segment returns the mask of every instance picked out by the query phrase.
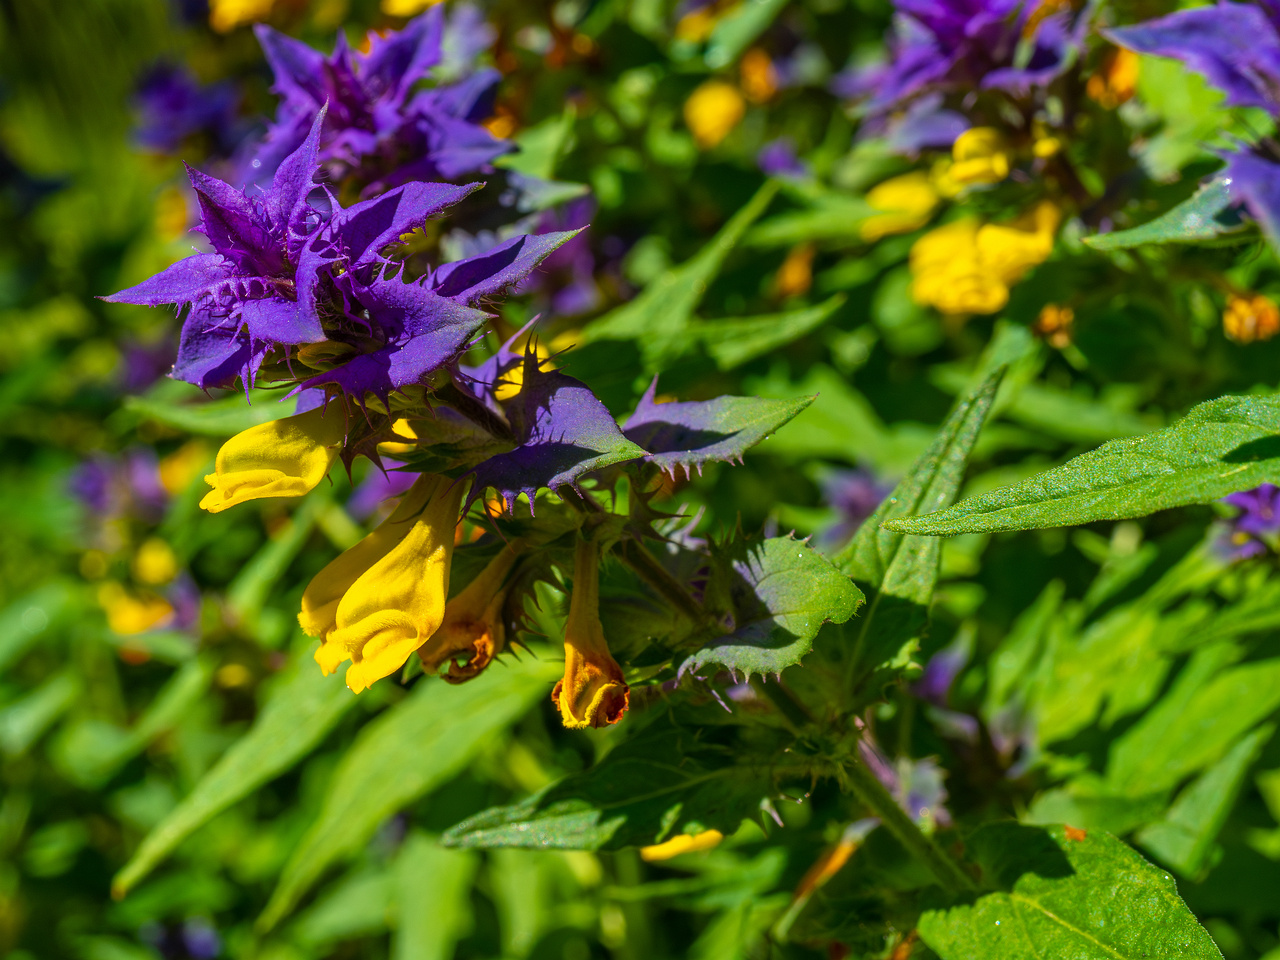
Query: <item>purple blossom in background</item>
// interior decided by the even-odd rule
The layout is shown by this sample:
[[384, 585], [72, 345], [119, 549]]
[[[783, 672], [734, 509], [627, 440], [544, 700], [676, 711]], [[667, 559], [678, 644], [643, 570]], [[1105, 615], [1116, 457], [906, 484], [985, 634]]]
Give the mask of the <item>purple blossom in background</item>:
[[173, 609], [172, 628], [181, 631], [193, 630], [199, 625], [202, 600], [200, 589], [189, 574], [184, 571], [179, 574], [168, 587], [166, 591], [166, 598]]
[[[1228, 105], [1259, 107], [1280, 118], [1280, 6], [1268, 0], [1258, 4], [1221, 2], [1214, 6], [1183, 10], [1143, 23], [1102, 31], [1114, 43], [1139, 53], [1165, 56], [1181, 61], [1225, 93]], [[1234, 201], [1242, 205], [1274, 242], [1280, 242], [1280, 164], [1276, 164], [1274, 145], [1253, 149], [1242, 146], [1239, 151], [1226, 154], [1227, 168], [1221, 173]]]
[[[1088, 16], [1062, 11], [1040, 17], [1035, 4], [1019, 0], [896, 0], [897, 17], [888, 43], [890, 55], [886, 64], [844, 72], [833, 80], [832, 89], [837, 95], [864, 100], [869, 117], [880, 118], [907, 105], [913, 98], [934, 91], [967, 92], [976, 89], [1001, 89], [1015, 95], [1024, 95], [1034, 87], [1046, 85], [1065, 70], [1082, 47]], [[1020, 51], [1024, 44], [1029, 46], [1029, 57]]]
[[371, 517], [386, 500], [402, 495], [410, 488], [419, 475], [415, 473], [397, 470], [402, 465], [399, 461], [383, 458], [381, 464], [385, 471], [375, 467], [355, 489], [346, 504], [347, 511], [358, 521], [363, 521]]
[[808, 166], [798, 158], [794, 142], [788, 137], [782, 137], [766, 143], [757, 156], [757, 166], [767, 176], [774, 176], [796, 178], [806, 178], [811, 174]]
[[892, 490], [892, 486], [882, 483], [867, 468], [835, 471], [822, 482], [824, 500], [837, 511], [839, 518], [836, 524], [821, 534], [820, 540], [829, 547], [839, 547], [849, 540], [867, 518], [871, 516]]
[[[274, 91], [281, 97], [277, 114], [247, 172], [256, 182], [266, 178], [303, 142], [315, 113], [328, 103], [328, 112], [320, 140], [319, 161], [336, 181], [356, 173], [367, 197], [412, 180], [452, 180], [487, 168], [491, 161], [514, 148], [491, 135], [479, 122], [490, 113], [492, 92], [501, 75], [493, 70], [479, 70], [454, 84], [420, 89], [419, 85], [442, 60], [443, 5], [438, 5], [387, 36], [370, 35], [368, 53], [352, 50], [340, 31], [333, 53], [328, 56], [263, 24], [254, 28], [275, 78]], [[454, 22], [455, 29], [469, 26], [477, 32], [476, 43], [488, 43], [488, 26], [464, 19]]]
[[158, 463], [155, 453], [151, 448], [137, 447], [115, 456], [95, 453], [71, 470], [67, 482], [68, 491], [99, 519], [131, 516], [155, 523], [162, 518], [168, 501], [168, 495], [160, 481]]
[[142, 78], [135, 95], [135, 106], [139, 115], [135, 135], [138, 145], [146, 150], [172, 154], [178, 151], [184, 140], [196, 134], [207, 135], [213, 153], [227, 156], [240, 140], [241, 130], [237, 122], [237, 93], [233, 85], [225, 82], [202, 86], [187, 69], [160, 63]]
[[860, 757], [872, 773], [881, 782], [907, 814], [918, 822], [931, 820], [944, 827], [952, 822], [950, 814], [944, 805], [948, 795], [943, 782], [946, 774], [934, 757], [915, 760], [900, 758], [896, 764], [888, 759], [875, 743], [869, 732], [864, 732], [857, 745]]
[[542, 213], [533, 232], [539, 235], [578, 230], [574, 236], [551, 253], [543, 262], [537, 275], [521, 285], [520, 292], [533, 287], [548, 292], [547, 308], [555, 315], [567, 317], [586, 313], [596, 308], [601, 303], [601, 294], [594, 277], [596, 261], [585, 229], [596, 213], [595, 198], [584, 196]]
[[1218, 551], [1226, 560], [1240, 560], [1265, 554], [1280, 534], [1280, 487], [1267, 483], [1251, 490], [1234, 493], [1223, 498], [1223, 502], [1238, 508], [1243, 512], [1231, 520], [1229, 529], [1224, 537], [1218, 542]]
[[443, 29], [441, 71], [451, 76], [465, 76], [475, 71], [479, 55], [492, 47], [497, 38], [497, 31], [487, 22], [483, 10], [475, 4], [464, 2], [452, 4]]

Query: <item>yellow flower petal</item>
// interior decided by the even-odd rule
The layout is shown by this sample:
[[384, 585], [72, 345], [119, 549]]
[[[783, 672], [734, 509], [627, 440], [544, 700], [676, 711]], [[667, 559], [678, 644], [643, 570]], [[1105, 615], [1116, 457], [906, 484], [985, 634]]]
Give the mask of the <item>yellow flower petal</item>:
[[953, 182], [963, 185], [977, 185], [998, 183], [1006, 178], [1009, 172], [1009, 158], [1003, 138], [998, 130], [990, 127], [978, 127], [963, 132], [953, 144], [953, 162], [947, 174]]
[[346, 675], [347, 686], [357, 693], [400, 668], [420, 645], [437, 630], [443, 620], [456, 522], [465, 485], [445, 477], [422, 474], [394, 512], [376, 530], [321, 570], [305, 591], [299, 621], [306, 633], [323, 639], [314, 657], [327, 674], [348, 658], [353, 662]]
[[206, 476], [206, 482], [213, 488], [200, 503], [200, 507], [214, 514], [249, 500], [270, 497], [295, 497], [305, 495], [323, 480], [340, 450], [346, 433], [345, 413], [336, 405], [326, 413], [322, 408], [252, 427], [227, 441], [217, 454], [214, 474]]
[[597, 542], [580, 539], [576, 545], [573, 589], [565, 632], [565, 675], [553, 689], [552, 698], [561, 712], [562, 721], [567, 728], [600, 727], [618, 722], [626, 712], [629, 702], [629, 688], [618, 665], [609, 651], [598, 614], [598, 576], [599, 546]]
[[932, 177], [923, 171], [914, 171], [885, 181], [868, 191], [865, 199], [872, 208], [883, 212], [863, 220], [859, 230], [863, 239], [871, 243], [885, 236], [916, 230], [927, 223], [941, 198]]
[[705, 150], [710, 149], [720, 144], [744, 117], [746, 106], [743, 95], [733, 85], [717, 80], [710, 80], [695, 89], [684, 105], [684, 119], [699, 148]]
[[642, 859], [647, 862], [663, 861], [685, 853], [694, 852], [714, 848], [723, 840], [723, 835], [719, 830], [709, 829], [695, 835], [681, 834], [659, 844], [641, 847], [639, 852]]

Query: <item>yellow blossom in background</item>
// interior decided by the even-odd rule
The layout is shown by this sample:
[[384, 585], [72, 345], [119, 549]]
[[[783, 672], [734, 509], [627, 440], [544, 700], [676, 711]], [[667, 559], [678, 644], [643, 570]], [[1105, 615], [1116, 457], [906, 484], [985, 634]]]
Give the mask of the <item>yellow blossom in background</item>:
[[661, 843], [640, 848], [640, 857], [647, 862], [660, 862], [687, 853], [711, 849], [718, 845], [723, 839], [723, 835], [719, 830], [709, 829], [695, 835], [681, 834]]
[[732, 85], [718, 80], [710, 80], [698, 87], [690, 96], [683, 107], [684, 119], [699, 148], [705, 150], [710, 149], [721, 143], [743, 118], [746, 107], [745, 99], [740, 91]]
[[97, 598], [107, 617], [109, 627], [116, 634], [126, 636], [141, 633], [161, 625], [171, 617], [174, 611], [171, 605], [160, 597], [149, 593], [131, 594], [119, 583], [113, 581], [102, 584], [98, 589]]
[[948, 172], [950, 180], [961, 186], [987, 185], [1001, 182], [1008, 176], [1010, 167], [1007, 147], [1001, 133], [992, 127], [978, 127], [967, 130], [956, 139], [952, 147], [953, 161]]
[[767, 102], [776, 94], [778, 87], [777, 72], [771, 59], [766, 52], [759, 48], [752, 48], [743, 55], [739, 69], [742, 90], [748, 100], [754, 103], [761, 104]]
[[515, 133], [518, 125], [516, 116], [511, 110], [500, 104], [495, 107], [495, 112], [493, 116], [483, 121], [481, 125], [497, 139], [508, 139]]
[[160, 483], [171, 496], [176, 495], [186, 489], [206, 464], [209, 454], [208, 444], [200, 440], [191, 440], [177, 450], [161, 459], [158, 465], [158, 472]]
[[155, 207], [155, 228], [157, 236], [162, 240], [168, 242], [177, 241], [190, 231], [191, 217], [186, 197], [182, 189], [175, 186], [169, 186], [162, 189], [157, 196]]
[[170, 582], [176, 577], [179, 569], [177, 558], [168, 543], [161, 539], [152, 537], [142, 543], [134, 555], [132, 562], [132, 571], [136, 580], [142, 583], [155, 586]]
[[808, 292], [812, 284], [812, 266], [816, 250], [812, 243], [804, 243], [791, 249], [777, 273], [775, 279], [775, 292], [777, 296], [784, 298], [801, 295]]
[[1224, 334], [1235, 343], [1244, 344], [1268, 340], [1280, 332], [1280, 309], [1272, 299], [1260, 294], [1248, 295], [1230, 295], [1223, 317]]
[[1070, 307], [1047, 303], [1041, 310], [1033, 327], [1035, 333], [1056, 349], [1063, 350], [1072, 343], [1074, 327], [1074, 311]]
[[708, 39], [718, 22], [739, 5], [739, 0], [717, 0], [689, 12], [678, 21], [675, 28], [675, 39], [691, 43], [700, 43]]
[[928, 222], [941, 198], [929, 173], [915, 171], [886, 180], [870, 190], [865, 198], [870, 207], [882, 212], [866, 218], [860, 226], [860, 235], [868, 242], [874, 242], [885, 236], [912, 231]]
[[1055, 204], [1046, 201], [1009, 224], [981, 224], [974, 218], [965, 218], [939, 227], [917, 240], [910, 253], [910, 265], [913, 276], [912, 295], [917, 302], [950, 314], [987, 314], [996, 312], [1007, 304], [1010, 287], [1051, 254], [1060, 214]]
[[447, 603], [441, 625], [430, 638], [417, 652], [427, 674], [436, 674], [446, 662], [450, 666], [443, 678], [455, 684], [471, 679], [485, 669], [496, 655], [501, 653], [505, 644], [505, 628], [501, 612], [506, 596], [506, 580], [519, 555], [520, 545], [517, 540], [507, 544], [466, 587]]
[[275, 0], [209, 0], [209, 21], [211, 28], [218, 32], [227, 33], [240, 26], [264, 20], [271, 14]]
[[609, 651], [598, 613], [599, 598], [598, 581], [599, 546], [598, 542], [579, 539], [575, 552], [575, 569], [569, 614], [565, 625], [565, 674], [552, 691], [552, 699], [559, 709], [565, 726], [572, 729], [604, 726], [618, 722], [626, 711], [629, 703], [629, 690], [620, 668]]
[[303, 593], [299, 622], [304, 632], [323, 641], [314, 656], [326, 676], [348, 658], [353, 661], [346, 675], [347, 686], [357, 693], [397, 670], [441, 625], [445, 611], [454, 538], [464, 484], [445, 477], [426, 474], [419, 477], [390, 516], [369, 535], [335, 559], [316, 575]]
[[206, 476], [206, 482], [213, 488], [200, 503], [200, 507], [215, 514], [247, 500], [269, 497], [295, 497], [305, 495], [323, 480], [341, 448], [346, 432], [344, 410], [335, 405], [327, 412], [321, 408], [253, 427], [228, 440], [215, 458], [215, 473]]
[[381, 0], [380, 8], [382, 13], [388, 16], [399, 17], [412, 17], [437, 4], [442, 0]]
[[1127, 49], [1117, 48], [1110, 53], [1101, 68], [1090, 76], [1086, 85], [1086, 95], [1107, 109], [1113, 109], [1132, 98], [1135, 92], [1140, 72], [1140, 60], [1137, 54]]

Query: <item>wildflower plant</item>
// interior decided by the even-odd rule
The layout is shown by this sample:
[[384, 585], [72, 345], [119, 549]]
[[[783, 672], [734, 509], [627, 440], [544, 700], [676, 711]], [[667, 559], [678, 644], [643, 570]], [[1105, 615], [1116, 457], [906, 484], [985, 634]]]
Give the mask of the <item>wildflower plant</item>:
[[1277, 949], [1276, 862], [1280, 857], [1278, 587], [1280, 270], [1275, 247], [1273, 10], [1253, 1], [1190, 9], [1003, 0], [900, 0], [881, 10], [836, 0], [587, 4], [143, 0], [124, 17], [109, 0], [5, 9], [0, 196], [0, 450], [0, 668], [0, 953], [29, 957], [644, 956], [925, 958], [1270, 956]]

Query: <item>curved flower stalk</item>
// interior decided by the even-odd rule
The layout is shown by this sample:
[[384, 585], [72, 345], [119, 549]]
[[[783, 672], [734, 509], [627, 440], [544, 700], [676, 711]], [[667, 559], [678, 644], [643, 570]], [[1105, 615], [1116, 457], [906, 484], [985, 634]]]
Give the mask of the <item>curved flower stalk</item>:
[[216, 455], [215, 473], [205, 477], [212, 489], [201, 501], [200, 507], [214, 514], [249, 500], [276, 497], [300, 497], [314, 489], [325, 477], [342, 448], [347, 428], [345, 412], [339, 403], [328, 409], [320, 408], [249, 428], [226, 442]]
[[448, 668], [442, 677], [452, 683], [460, 683], [478, 676], [505, 647], [506, 636], [503, 609], [510, 583], [510, 574], [520, 555], [523, 546], [517, 541], [506, 544], [477, 577], [447, 603], [441, 625], [417, 653], [427, 674], [436, 674], [447, 662]]
[[488, 115], [492, 91], [500, 76], [492, 69], [480, 70], [452, 85], [419, 88], [442, 60], [443, 4], [410, 21], [401, 31], [368, 35], [368, 51], [352, 50], [341, 31], [329, 57], [263, 24], [254, 28], [275, 79], [274, 90], [281, 98], [277, 113], [249, 170], [255, 178], [268, 176], [303, 141], [312, 118], [327, 102], [329, 110], [320, 139], [319, 161], [337, 183], [353, 176], [357, 192], [367, 197], [412, 180], [451, 179], [486, 170], [491, 161], [514, 148], [511, 143], [497, 139], [479, 122]]
[[299, 621], [305, 633], [322, 639], [315, 657], [325, 674], [333, 673], [344, 660], [353, 660], [345, 679], [355, 693], [398, 670], [444, 620], [454, 536], [464, 485], [444, 477], [423, 473], [393, 513], [370, 535], [335, 559], [317, 575], [304, 593]]
[[617, 723], [625, 713], [629, 704], [629, 689], [621, 669], [610, 653], [599, 617], [599, 572], [600, 544], [595, 540], [579, 539], [575, 545], [574, 576], [569, 615], [565, 627], [565, 674], [552, 691], [552, 699], [559, 709], [564, 725], [569, 728], [600, 727]]

